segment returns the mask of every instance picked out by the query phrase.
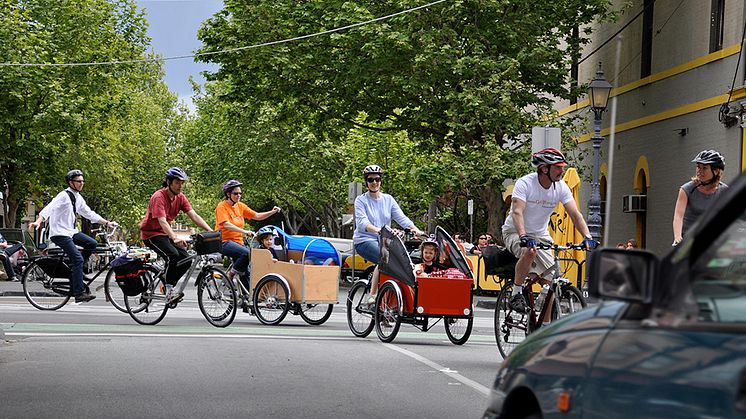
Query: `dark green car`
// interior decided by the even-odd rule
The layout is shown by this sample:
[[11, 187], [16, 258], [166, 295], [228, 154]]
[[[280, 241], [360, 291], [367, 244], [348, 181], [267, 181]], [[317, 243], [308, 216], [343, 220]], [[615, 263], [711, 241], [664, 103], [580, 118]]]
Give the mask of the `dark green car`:
[[528, 337], [503, 363], [493, 386], [485, 418], [538, 418], [542, 417], [581, 418], [746, 418], [746, 175], [742, 175], [708, 211], [682, 242], [662, 259], [644, 250], [600, 249], [592, 253], [589, 263], [591, 294], [603, 299], [600, 304], [560, 320]]

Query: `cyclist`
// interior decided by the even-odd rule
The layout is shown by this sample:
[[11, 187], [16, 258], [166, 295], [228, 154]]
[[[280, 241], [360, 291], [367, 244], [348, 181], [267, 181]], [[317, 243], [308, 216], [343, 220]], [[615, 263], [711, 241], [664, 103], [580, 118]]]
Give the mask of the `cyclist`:
[[[514, 186], [510, 212], [502, 228], [504, 244], [518, 259], [515, 268], [515, 282], [509, 304], [513, 310], [523, 313], [527, 312], [527, 304], [522, 294], [524, 280], [529, 273], [540, 277], [542, 283], [546, 283], [555, 265], [551, 251], [536, 248], [537, 241], [552, 243], [548, 228], [551, 214], [558, 203], [562, 203], [578, 231], [585, 236], [584, 244], [588, 250], [593, 248], [598, 244], [592, 238], [582, 215], [579, 211], [568, 186], [562, 179], [563, 167], [568, 164], [563, 154], [558, 149], [546, 148], [532, 155], [532, 165], [536, 168], [535, 172], [521, 177]], [[551, 318], [551, 310], [547, 310], [547, 316], [542, 320], [547, 324]], [[552, 304], [550, 300], [544, 304]]]
[[[357, 253], [367, 260], [377, 265], [379, 261], [380, 255], [378, 236], [379, 231], [385, 226], [390, 226], [392, 219], [402, 227], [407, 228], [419, 235], [424, 234], [402, 211], [398, 204], [392, 196], [381, 192], [383, 170], [377, 165], [370, 165], [365, 167], [362, 173], [368, 189], [367, 192], [357, 197], [354, 204], [355, 210], [356, 227], [353, 236], [353, 242]], [[373, 272], [368, 303], [374, 303], [378, 288], [379, 272], [377, 266]]]
[[263, 220], [281, 211], [279, 207], [275, 206], [269, 211], [258, 213], [240, 201], [242, 194], [241, 187], [243, 183], [232, 179], [224, 183], [223, 188], [224, 200], [219, 203], [215, 209], [216, 223], [215, 229], [221, 232], [223, 243], [221, 253], [231, 258], [234, 262], [233, 267], [228, 274], [231, 279], [237, 274], [242, 275], [247, 273], [250, 256], [250, 251], [244, 244], [243, 235], [254, 236], [254, 232], [244, 228], [245, 224], [244, 220]]
[[714, 150], [703, 150], [691, 161], [696, 164], [695, 176], [688, 182], [682, 185], [679, 189], [673, 219], [674, 246], [678, 244], [702, 213], [713, 204], [728, 187], [721, 179], [725, 168], [724, 157], [718, 152]]
[[[96, 297], [85, 289], [83, 267], [97, 245], [97, 241], [89, 236], [79, 231], [76, 226], [77, 215], [79, 214], [92, 222], [109, 226], [117, 226], [116, 222], [107, 220], [89, 208], [81, 193], [85, 183], [83, 171], [76, 169], [69, 171], [64, 178], [68, 187], [56, 195], [49, 204], [42, 209], [36, 221], [29, 224], [29, 230], [33, 231], [41, 225], [45, 220], [49, 220], [49, 230], [50, 240], [63, 250], [70, 260], [71, 266], [71, 291], [76, 303], [88, 302]], [[75, 246], [80, 246], [83, 250], [81, 251]]]
[[188, 258], [185, 240], [178, 237], [170, 226], [181, 210], [199, 227], [206, 231], [211, 231], [211, 227], [195, 212], [186, 196], [182, 192], [183, 187], [188, 178], [186, 172], [178, 167], [171, 167], [165, 173], [165, 177], [161, 188], [154, 192], [150, 199], [145, 217], [140, 224], [140, 234], [143, 242], [165, 260], [166, 266], [167, 302], [169, 303], [180, 300], [184, 294], [180, 292], [173, 293], [173, 288], [190, 267], [189, 263], [184, 263], [179, 266], [179, 262]]

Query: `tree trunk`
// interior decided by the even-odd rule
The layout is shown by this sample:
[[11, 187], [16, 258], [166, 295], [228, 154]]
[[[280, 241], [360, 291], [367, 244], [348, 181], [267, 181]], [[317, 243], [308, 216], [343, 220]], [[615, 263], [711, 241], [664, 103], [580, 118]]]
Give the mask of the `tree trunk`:
[[487, 232], [493, 235], [493, 237], [502, 237], [501, 233], [501, 229], [504, 219], [505, 205], [503, 201], [501, 192], [498, 189], [490, 187], [483, 187], [479, 193], [487, 211]]

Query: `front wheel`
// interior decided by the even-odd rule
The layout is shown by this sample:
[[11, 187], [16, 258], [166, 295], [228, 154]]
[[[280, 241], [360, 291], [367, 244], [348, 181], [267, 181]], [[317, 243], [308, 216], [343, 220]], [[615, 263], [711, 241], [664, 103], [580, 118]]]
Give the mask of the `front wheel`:
[[375, 313], [375, 326], [378, 337], [382, 342], [389, 343], [394, 340], [400, 328], [401, 322], [401, 317], [400, 312], [401, 308], [395, 288], [390, 282], [386, 282], [379, 290], [377, 295]]
[[513, 287], [513, 281], [508, 281], [502, 289], [499, 295], [496, 303], [494, 319], [494, 331], [498, 348], [502, 356], [506, 358], [515, 348], [519, 344], [525, 339], [529, 332], [530, 314], [522, 314], [511, 309], [508, 303], [510, 299]]
[[22, 278], [22, 284], [24, 295], [31, 304], [38, 309], [43, 310], [57, 310], [66, 304], [70, 298], [70, 280], [67, 278], [53, 278], [47, 275], [37, 261], [33, 261], [27, 266]]
[[209, 267], [202, 270], [197, 287], [197, 299], [200, 310], [207, 321], [212, 325], [216, 327], [226, 327], [230, 325], [236, 316], [237, 308], [237, 299], [236, 290], [232, 280], [223, 272], [219, 269], [213, 267]]
[[104, 291], [107, 302], [108, 301], [118, 310], [124, 313], [127, 313], [125, 302], [126, 297], [122, 290], [116, 282], [115, 273], [114, 269], [110, 269], [104, 281]]
[[458, 318], [444, 317], [444, 321], [446, 334], [451, 342], [456, 345], [463, 345], [469, 338], [472, 331], [473, 323], [473, 308], [472, 310], [472, 315], [467, 318]]
[[320, 325], [326, 322], [332, 314], [334, 306], [333, 304], [301, 304], [299, 314], [305, 322], [311, 325]]
[[346, 305], [347, 317], [348, 326], [353, 334], [357, 337], [365, 338], [371, 333], [374, 327], [374, 320], [372, 312], [365, 299], [368, 291], [368, 283], [361, 281], [356, 281], [351, 288], [348, 293]]
[[581, 292], [577, 287], [568, 284], [561, 287], [561, 296], [559, 300], [559, 318], [569, 315], [586, 307], [587, 303]]
[[289, 291], [284, 281], [275, 275], [267, 275], [259, 281], [255, 289], [253, 298], [254, 312], [260, 322], [266, 325], [274, 325], [278, 324], [284, 319], [288, 312], [290, 303], [289, 298]]
[[166, 293], [167, 291], [163, 277], [155, 267], [146, 267], [144, 271], [140, 274], [146, 284], [146, 288], [141, 294], [133, 296], [127, 296], [125, 300], [125, 306], [129, 315], [138, 323], [144, 325], [154, 325], [160, 322], [165, 316], [168, 310], [167, 297]]

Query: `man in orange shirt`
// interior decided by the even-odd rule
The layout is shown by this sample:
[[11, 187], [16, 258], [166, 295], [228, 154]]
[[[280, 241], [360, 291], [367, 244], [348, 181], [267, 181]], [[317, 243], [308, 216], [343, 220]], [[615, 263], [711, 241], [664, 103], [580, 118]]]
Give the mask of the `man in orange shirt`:
[[223, 186], [224, 200], [218, 204], [215, 210], [216, 220], [216, 229], [222, 233], [222, 254], [233, 259], [234, 265], [229, 275], [232, 279], [236, 274], [242, 275], [247, 272], [250, 254], [248, 248], [244, 246], [243, 235], [253, 236], [254, 232], [244, 228], [246, 219], [251, 220], [263, 220], [279, 212], [280, 208], [275, 206], [269, 211], [258, 213], [240, 201], [242, 194], [241, 188], [242, 184], [236, 180], [228, 180]]

